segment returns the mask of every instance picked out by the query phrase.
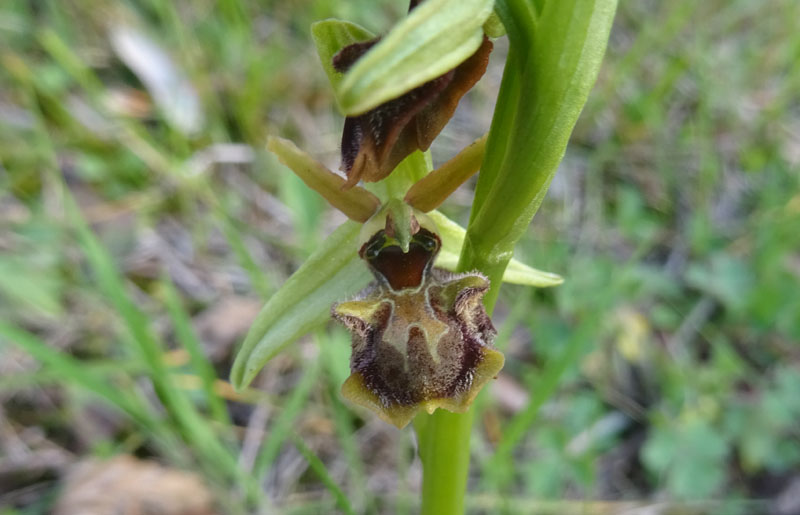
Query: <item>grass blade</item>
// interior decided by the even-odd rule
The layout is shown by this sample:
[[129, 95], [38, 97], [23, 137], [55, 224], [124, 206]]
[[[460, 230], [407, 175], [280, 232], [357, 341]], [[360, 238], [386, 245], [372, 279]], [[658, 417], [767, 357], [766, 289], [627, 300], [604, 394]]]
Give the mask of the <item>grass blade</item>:
[[292, 425], [304, 406], [312, 388], [317, 381], [320, 367], [320, 360], [316, 358], [306, 370], [291, 393], [282, 411], [270, 428], [269, 435], [263, 443], [254, 465], [253, 475], [257, 478], [263, 478], [276, 458], [282, 445], [293, 432]]
[[328, 472], [324, 464], [302, 440], [300, 437], [292, 433], [292, 440], [298, 450], [308, 462], [311, 468], [335, 498], [338, 506], [347, 514], [354, 514], [352, 507], [343, 491], [337, 485]]
[[189, 354], [192, 367], [201, 380], [206, 402], [213, 418], [227, 428], [231, 423], [225, 403], [215, 390], [214, 385], [217, 379], [216, 371], [206, 356], [192, 326], [188, 315], [182, 305], [177, 291], [171, 281], [164, 279], [161, 284], [161, 289], [164, 295], [164, 300], [174, 328], [177, 339]]

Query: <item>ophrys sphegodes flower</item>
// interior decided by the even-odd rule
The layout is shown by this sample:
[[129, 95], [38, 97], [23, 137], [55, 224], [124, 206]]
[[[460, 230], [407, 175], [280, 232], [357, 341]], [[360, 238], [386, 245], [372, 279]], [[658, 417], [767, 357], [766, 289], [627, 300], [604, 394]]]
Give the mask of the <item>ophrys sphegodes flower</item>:
[[480, 300], [489, 287], [489, 281], [479, 273], [455, 274], [433, 266], [434, 260], [441, 247], [441, 240], [431, 219], [408, 205], [399, 204], [380, 210], [364, 227], [359, 252], [376, 279], [353, 300], [339, 303], [332, 307], [333, 316], [344, 324], [352, 333], [351, 374], [342, 387], [343, 397], [374, 411], [384, 420], [402, 429], [422, 408], [431, 414], [438, 407], [457, 412], [465, 412], [483, 386], [499, 372], [504, 362], [503, 355], [492, 347], [496, 331]]

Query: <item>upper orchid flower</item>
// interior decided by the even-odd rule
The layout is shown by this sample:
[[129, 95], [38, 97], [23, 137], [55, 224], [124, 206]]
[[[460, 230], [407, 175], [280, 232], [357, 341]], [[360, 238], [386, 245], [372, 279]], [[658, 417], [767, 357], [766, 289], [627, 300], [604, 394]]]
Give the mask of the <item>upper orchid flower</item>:
[[[347, 175], [346, 187], [351, 187], [360, 181], [376, 182], [390, 174], [402, 160], [415, 150], [425, 151], [451, 118], [461, 97], [478, 81], [485, 72], [492, 44], [486, 37], [476, 52], [465, 61], [442, 75], [423, 84], [358, 116], [348, 116], [345, 121], [341, 145], [342, 159], [341, 168]], [[380, 39], [376, 38], [370, 41], [350, 44], [333, 57], [333, 66], [337, 71], [345, 72]]]

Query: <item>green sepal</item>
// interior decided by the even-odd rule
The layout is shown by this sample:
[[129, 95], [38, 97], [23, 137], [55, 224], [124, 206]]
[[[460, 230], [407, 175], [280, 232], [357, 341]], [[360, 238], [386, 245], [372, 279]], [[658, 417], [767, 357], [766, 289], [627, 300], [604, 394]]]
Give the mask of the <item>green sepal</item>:
[[372, 277], [354, 250], [361, 225], [349, 220], [337, 228], [269, 300], [258, 315], [237, 354], [231, 373], [231, 382], [238, 391], [248, 385], [264, 365], [287, 346], [316, 327], [329, 320], [331, 305], [357, 293], [369, 283]]
[[337, 90], [338, 100], [346, 115], [359, 115], [453, 69], [476, 51], [482, 42], [484, 33], [482, 26], [492, 12], [494, 0], [426, 0], [415, 8], [384, 37], [348, 70]]
[[[457, 271], [459, 257], [466, 233], [465, 229], [438, 211], [434, 210], [426, 214], [435, 222], [442, 241], [442, 247], [436, 261], [435, 265], [448, 270]], [[564, 280], [561, 276], [553, 273], [539, 270], [528, 266], [517, 260], [512, 258], [506, 268], [502, 278], [503, 282], [542, 288], [556, 286], [562, 284]]]
[[490, 38], [498, 38], [503, 36], [507, 34], [505, 27], [496, 12], [492, 12], [484, 24], [483, 29], [486, 35]]
[[327, 19], [311, 24], [311, 32], [321, 63], [332, 86], [336, 92], [345, 74], [334, 69], [332, 62], [333, 56], [346, 46], [355, 43], [369, 40], [376, 37], [370, 31], [356, 24], [346, 21], [335, 19]]

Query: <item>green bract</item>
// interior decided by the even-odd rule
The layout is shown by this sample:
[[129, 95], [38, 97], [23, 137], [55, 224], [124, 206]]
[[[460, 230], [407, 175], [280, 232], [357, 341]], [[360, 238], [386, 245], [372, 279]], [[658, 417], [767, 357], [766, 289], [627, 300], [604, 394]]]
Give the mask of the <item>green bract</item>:
[[[436, 262], [437, 266], [453, 271], [457, 269], [459, 257], [466, 233], [465, 229], [438, 211], [428, 213], [430, 217], [436, 224], [443, 242], [441, 251]], [[556, 274], [535, 269], [526, 265], [513, 258], [509, 263], [502, 278], [503, 282], [542, 288], [556, 286], [563, 283], [563, 278]]]
[[329, 319], [331, 304], [357, 292], [369, 282], [370, 278], [354, 249], [360, 229], [360, 224], [348, 221], [334, 231], [320, 247], [281, 287], [264, 306], [251, 327], [236, 357], [231, 374], [231, 382], [238, 389], [245, 387], [265, 364], [286, 346]]
[[482, 26], [492, 12], [493, 0], [426, 0], [415, 8], [352, 67], [345, 75], [341, 83], [334, 85], [340, 106], [346, 115], [357, 115], [365, 112], [451, 70], [474, 53], [481, 44], [484, 35]]
[[[333, 56], [343, 48], [351, 44], [372, 39], [376, 36], [366, 29], [350, 22], [334, 19], [329, 19], [314, 23], [311, 27], [311, 33], [322, 65], [335, 92], [345, 75], [336, 70], [332, 64]], [[340, 101], [336, 96], [337, 103]]]

